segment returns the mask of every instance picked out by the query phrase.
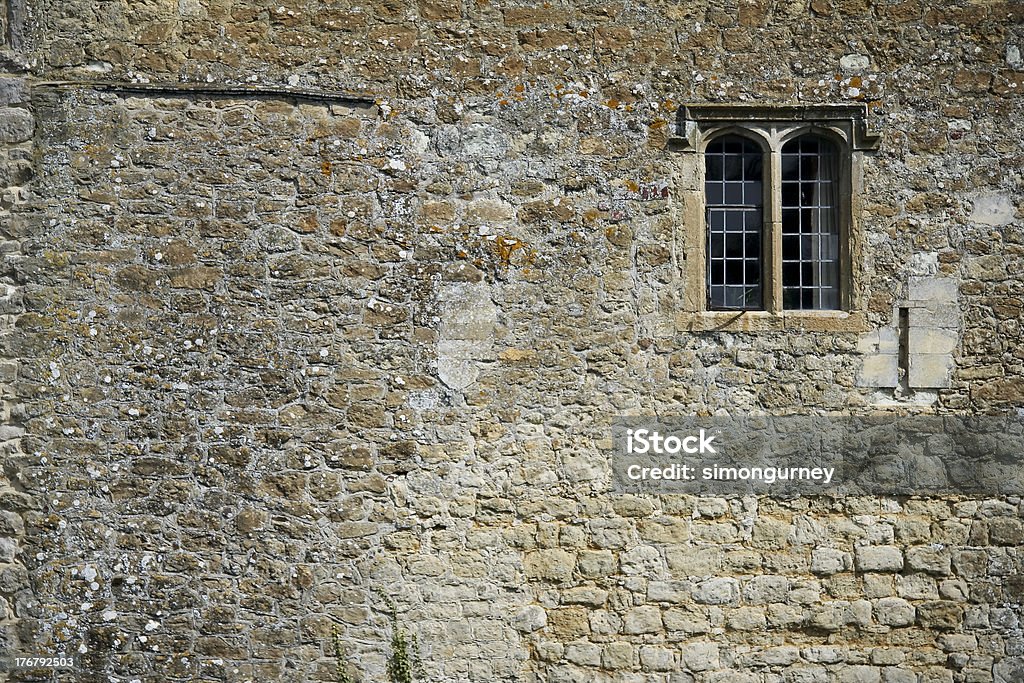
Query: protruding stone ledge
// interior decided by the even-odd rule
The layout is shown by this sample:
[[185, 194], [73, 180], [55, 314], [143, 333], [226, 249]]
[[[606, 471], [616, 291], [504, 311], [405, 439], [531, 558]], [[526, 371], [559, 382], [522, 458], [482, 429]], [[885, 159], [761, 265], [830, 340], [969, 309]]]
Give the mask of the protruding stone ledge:
[[250, 85], [191, 83], [144, 83], [84, 80], [80, 81], [43, 81], [32, 83], [32, 88], [69, 89], [89, 89], [126, 95], [141, 95], [155, 98], [162, 97], [202, 97], [256, 99], [291, 99], [326, 104], [337, 104], [352, 108], [371, 109], [376, 103], [374, 96], [364, 93], [351, 93], [303, 88]]

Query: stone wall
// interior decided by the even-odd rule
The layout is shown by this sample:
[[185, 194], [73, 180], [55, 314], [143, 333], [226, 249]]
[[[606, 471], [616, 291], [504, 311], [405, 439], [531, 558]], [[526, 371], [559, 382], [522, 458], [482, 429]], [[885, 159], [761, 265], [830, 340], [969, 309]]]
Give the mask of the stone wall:
[[[437, 681], [594, 681], [680, 683], [1016, 683], [1024, 679], [1022, 514], [1019, 498], [713, 498], [609, 495], [610, 418], [620, 414], [823, 411], [975, 412], [1024, 408], [1020, 321], [1022, 286], [1022, 32], [1020, 4], [839, 1], [708, 3], [411, 3], [45, 2], [30, 5], [0, 122], [7, 153], [4, 201], [4, 488], [0, 489], [0, 616], [13, 650], [77, 653], [81, 670], [55, 677], [83, 681], [333, 681], [335, 630], [359, 680], [383, 680], [390, 631], [384, 596], [394, 598], [402, 625], [418, 635], [427, 677]], [[686, 163], [671, 147], [681, 102], [863, 102], [882, 145], [863, 159], [860, 269], [867, 298], [856, 327], [697, 330], [684, 315], [684, 260], [702, 257], [687, 240]], [[899, 375], [900, 308], [908, 311], [909, 366]]]

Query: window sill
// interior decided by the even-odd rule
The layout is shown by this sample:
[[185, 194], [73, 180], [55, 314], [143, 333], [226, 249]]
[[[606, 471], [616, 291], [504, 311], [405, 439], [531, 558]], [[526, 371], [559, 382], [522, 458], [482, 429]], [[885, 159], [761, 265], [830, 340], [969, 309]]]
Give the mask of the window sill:
[[826, 311], [788, 311], [776, 313], [764, 311], [713, 311], [681, 312], [676, 314], [675, 325], [678, 332], [728, 331], [745, 332], [790, 331], [821, 332], [861, 332], [869, 330], [864, 313], [831, 310]]

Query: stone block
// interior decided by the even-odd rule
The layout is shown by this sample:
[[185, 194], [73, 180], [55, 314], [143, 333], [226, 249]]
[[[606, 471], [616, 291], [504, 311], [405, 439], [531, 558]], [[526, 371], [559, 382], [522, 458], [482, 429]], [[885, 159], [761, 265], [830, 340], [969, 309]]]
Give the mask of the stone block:
[[908, 337], [908, 347], [912, 358], [916, 355], [927, 355], [952, 354], [959, 342], [959, 333], [954, 329], [910, 326]]
[[564, 656], [566, 660], [574, 664], [597, 667], [601, 665], [601, 649], [599, 645], [588, 642], [574, 642], [566, 645]]
[[630, 635], [635, 635], [647, 633], [656, 633], [662, 630], [662, 622], [661, 611], [658, 607], [650, 606], [640, 606], [629, 610], [625, 615], [623, 619], [623, 633]]
[[12, 78], [6, 77], [0, 79], [0, 105], [20, 104], [29, 100], [29, 91], [25, 80], [20, 78]]
[[560, 549], [546, 549], [528, 553], [524, 559], [524, 570], [528, 579], [540, 579], [554, 581], [562, 581], [571, 577], [576, 563], [576, 554]]
[[669, 608], [664, 612], [663, 619], [666, 630], [688, 634], [708, 633], [711, 629], [710, 621], [704, 609], [696, 607], [686, 608]]
[[880, 667], [865, 665], [854, 665], [845, 667], [839, 670], [838, 679], [839, 683], [881, 683], [881, 671]]
[[597, 578], [611, 575], [615, 569], [615, 559], [611, 551], [606, 550], [588, 551], [580, 551], [578, 558], [578, 565], [580, 573], [585, 577], [590, 578]]
[[744, 600], [751, 604], [781, 603], [786, 601], [790, 586], [789, 581], [785, 576], [778, 576], [766, 575], [753, 578], [743, 587], [743, 594]]
[[855, 552], [855, 566], [858, 571], [867, 572], [897, 572], [902, 570], [904, 565], [903, 552], [896, 546], [859, 546]]
[[738, 631], [765, 631], [767, 624], [766, 616], [763, 609], [752, 607], [741, 607], [730, 612], [727, 618], [727, 622], [730, 629]]
[[693, 597], [696, 603], [720, 605], [737, 602], [739, 595], [738, 583], [735, 579], [727, 578], [717, 578], [704, 581], [695, 587]]
[[912, 388], [946, 388], [950, 386], [952, 372], [954, 365], [952, 356], [948, 354], [921, 354], [911, 352], [909, 359], [909, 383]]
[[517, 612], [512, 621], [512, 625], [516, 630], [526, 633], [532, 632], [543, 628], [547, 623], [546, 611], [538, 605], [528, 605]]
[[935, 548], [928, 546], [921, 546], [908, 549], [906, 553], [907, 566], [912, 570], [925, 572], [937, 575], [949, 575], [951, 571], [951, 557], [948, 550]]
[[811, 571], [816, 574], [828, 575], [851, 570], [853, 565], [852, 558], [850, 553], [830, 548], [815, 548], [812, 553]]
[[639, 656], [642, 669], [649, 672], [664, 671], [670, 671], [675, 667], [674, 652], [668, 648], [653, 646], [642, 646], [639, 652]]
[[602, 664], [605, 669], [629, 669], [633, 667], [634, 663], [634, 647], [632, 643], [626, 642], [614, 642], [604, 645], [602, 656]]
[[918, 680], [916, 672], [910, 669], [893, 667], [887, 667], [882, 670], [882, 683], [917, 683]]
[[955, 304], [959, 298], [959, 282], [947, 277], [910, 277], [908, 284], [908, 302], [917, 303], [926, 305], [935, 304]]
[[917, 614], [918, 624], [925, 628], [944, 630], [950, 630], [958, 628], [963, 615], [963, 609], [956, 603], [949, 601], [931, 601], [917, 605]]
[[1024, 680], [1024, 657], [1011, 657], [1000, 660], [993, 668], [993, 683], [1019, 683]]
[[701, 672], [718, 668], [720, 664], [720, 653], [718, 644], [706, 642], [697, 642], [683, 645], [680, 648], [681, 663], [685, 669], [695, 672]]
[[1001, 226], [1006, 225], [1014, 220], [1016, 213], [1016, 209], [1009, 195], [998, 193], [990, 193], [977, 196], [974, 200], [970, 220], [974, 223], [987, 226]]
[[916, 611], [912, 604], [902, 598], [891, 597], [879, 599], [874, 605], [873, 612], [875, 620], [881, 624], [894, 627], [901, 627], [913, 624], [916, 616]]
[[878, 354], [865, 356], [862, 366], [857, 378], [857, 385], [863, 387], [893, 388], [899, 384], [899, 373], [898, 354]]
[[0, 109], [0, 141], [7, 143], [19, 143], [31, 140], [35, 125], [34, 118], [28, 110], [17, 108]]

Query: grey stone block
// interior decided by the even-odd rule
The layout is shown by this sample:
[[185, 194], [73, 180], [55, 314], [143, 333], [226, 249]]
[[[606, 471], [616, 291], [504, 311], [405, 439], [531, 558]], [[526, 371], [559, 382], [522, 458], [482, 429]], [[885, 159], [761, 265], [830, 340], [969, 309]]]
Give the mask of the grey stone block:
[[883, 572], [897, 572], [903, 569], [904, 563], [903, 552], [896, 546], [862, 546], [857, 548], [855, 554], [856, 568], [860, 571]]
[[7, 143], [20, 143], [31, 139], [34, 131], [34, 118], [28, 110], [16, 108], [0, 109], [0, 141]]

